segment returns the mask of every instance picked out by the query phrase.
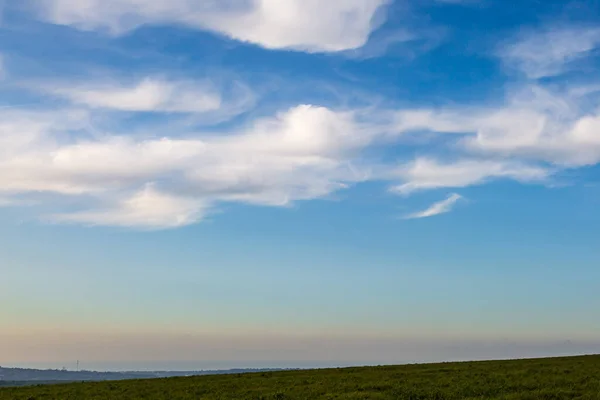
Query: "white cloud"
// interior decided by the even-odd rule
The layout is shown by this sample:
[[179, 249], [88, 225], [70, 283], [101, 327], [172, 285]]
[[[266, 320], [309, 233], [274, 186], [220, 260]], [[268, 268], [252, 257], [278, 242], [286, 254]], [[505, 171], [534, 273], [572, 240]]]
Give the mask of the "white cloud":
[[404, 219], [417, 219], [430, 217], [450, 212], [459, 200], [464, 199], [461, 195], [454, 193], [449, 195], [446, 199], [435, 203], [425, 210], [407, 215]]
[[272, 49], [295, 49], [316, 52], [331, 52], [359, 48], [366, 43], [371, 32], [376, 26], [376, 13], [390, 0], [344, 0], [324, 2], [320, 0], [225, 0], [221, 1], [207, 0], [27, 0], [41, 18], [52, 23], [74, 26], [80, 29], [93, 30], [103, 29], [119, 35], [145, 24], [178, 24], [197, 29], [213, 31], [234, 39], [255, 44]]
[[51, 216], [54, 221], [73, 223], [80, 223], [92, 225], [149, 228], [147, 229], [175, 228], [196, 222], [203, 216], [203, 212], [206, 206], [201, 200], [191, 198], [179, 197], [170, 194], [157, 192], [151, 185], [147, 185], [145, 188], [129, 197], [121, 200], [117, 203], [101, 209]]
[[[280, 206], [290, 205], [297, 201], [322, 198], [364, 180], [381, 180], [392, 183], [391, 191], [404, 195], [424, 190], [467, 187], [505, 178], [526, 183], [546, 183], [556, 170], [600, 163], [600, 113], [582, 113], [579, 95], [549, 92], [538, 88], [530, 88], [510, 97], [505, 106], [493, 107], [387, 111], [382, 109], [338, 110], [308, 105], [300, 105], [222, 132], [178, 132], [178, 125], [146, 125], [148, 131], [141, 134], [115, 135], [103, 129], [102, 123], [112, 117], [89, 106], [83, 110], [31, 111], [0, 109], [0, 197], [21, 203], [38, 198], [39, 192], [52, 197], [50, 208], [54, 220], [96, 225], [134, 226], [144, 228], [175, 227], [199, 221], [214, 207], [227, 202]], [[424, 154], [411, 161], [401, 155], [401, 165], [391, 165], [374, 158], [373, 148], [382, 144], [402, 145], [405, 133], [428, 131], [439, 133], [426, 135]], [[440, 133], [447, 137], [438, 142]]]
[[441, 163], [437, 160], [426, 158], [418, 158], [413, 162], [398, 169], [394, 174], [404, 183], [392, 187], [391, 191], [405, 195], [416, 191], [443, 188], [460, 188], [481, 184], [493, 179], [510, 179], [525, 182], [541, 181], [548, 177], [549, 172], [543, 168], [523, 164], [516, 162], [466, 159], [448, 163]]
[[482, 153], [518, 156], [522, 158], [543, 161], [564, 167], [576, 167], [597, 164], [600, 160], [600, 142], [598, 135], [600, 128], [600, 115], [591, 115], [583, 116], [568, 123], [554, 120], [548, 115], [537, 115], [525, 121], [532, 129], [528, 131], [522, 129], [523, 135], [511, 135], [512, 132], [518, 132], [518, 117], [507, 113], [506, 118], [515, 118], [512, 123], [508, 123], [505, 128], [495, 132], [480, 130], [476, 136], [466, 138], [464, 143], [468, 148]]
[[364, 179], [359, 167], [352, 164], [354, 154], [372, 141], [372, 130], [363, 129], [356, 120], [354, 112], [336, 112], [322, 107], [298, 106], [276, 116], [262, 119], [243, 129], [219, 135], [201, 133], [189, 138], [137, 139], [133, 137], [67, 135], [71, 131], [77, 131], [86, 123], [76, 118], [67, 125], [63, 113], [49, 114], [41, 118], [31, 114], [21, 117], [7, 113], [1, 117], [12, 118], [14, 122], [0, 128], [0, 136], [11, 151], [0, 152], [0, 195], [23, 195], [43, 192], [66, 196], [83, 196], [86, 202], [102, 204], [74, 213], [59, 213], [54, 219], [81, 223], [149, 227], [173, 227], [197, 221], [211, 204], [230, 201], [283, 206], [295, 201], [323, 197], [352, 183]]
[[135, 80], [115, 80], [63, 81], [48, 82], [31, 80], [26, 83], [19, 83], [19, 86], [35, 93], [54, 97], [66, 101], [75, 107], [86, 107], [92, 110], [119, 111], [134, 113], [139, 112], [181, 114], [181, 117], [188, 117], [199, 123], [212, 124], [228, 120], [249, 110], [255, 106], [257, 98], [252, 89], [245, 84], [233, 78], [208, 80], [176, 80], [153, 76], [148, 76]]
[[476, 121], [470, 121], [465, 118], [463, 114], [466, 110], [455, 111], [451, 110], [414, 109], [412, 110], [402, 110], [395, 113], [395, 129], [399, 132], [406, 132], [426, 130], [443, 133], [462, 133], [466, 130], [477, 129]]
[[600, 45], [600, 28], [564, 28], [562, 29], [530, 33], [505, 46], [500, 52], [501, 57], [507, 65], [521, 71], [530, 78], [536, 79], [560, 74], [566, 71], [572, 63], [587, 56]]
[[463, 135], [459, 143], [462, 150], [480, 157], [505, 158], [517, 159], [527, 163], [541, 163], [550, 164], [561, 168], [593, 165], [600, 162], [600, 143], [597, 133], [599, 128], [600, 112], [597, 107], [590, 106], [589, 101], [583, 97], [588, 91], [581, 89], [576, 94], [566, 91], [552, 92], [540, 87], [524, 87], [512, 96], [505, 106], [476, 108], [470, 107], [441, 110], [424, 109], [398, 112], [396, 119], [396, 125], [400, 131], [417, 131], [422, 130], [443, 133], [455, 133]]
[[112, 82], [84, 84], [70, 83], [65, 83], [58, 85], [38, 85], [36, 89], [64, 98], [76, 104], [88, 106], [94, 108], [102, 108], [126, 111], [136, 111], [149, 112], [153, 111], [193, 113], [205, 112], [218, 110], [222, 105], [221, 96], [217, 89], [208, 84], [200, 84], [193, 82], [173, 82], [160, 79], [147, 78], [133, 84], [125, 85]]

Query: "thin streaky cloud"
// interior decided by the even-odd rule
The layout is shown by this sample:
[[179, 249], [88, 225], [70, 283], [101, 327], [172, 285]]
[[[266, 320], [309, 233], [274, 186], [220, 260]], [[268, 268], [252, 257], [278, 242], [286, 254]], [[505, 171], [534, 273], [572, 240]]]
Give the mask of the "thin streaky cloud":
[[73, 83], [47, 87], [46, 91], [50, 94], [64, 98], [76, 104], [84, 105], [94, 108], [101, 108], [128, 111], [154, 112], [156, 111], [189, 113], [214, 111], [219, 109], [222, 104], [220, 94], [212, 87], [194, 82], [170, 82], [159, 79], [146, 78], [131, 85], [122, 85], [111, 83], [96, 83], [78, 85]]
[[403, 195], [409, 195], [415, 192], [420, 191], [444, 188], [462, 188], [486, 183], [492, 180], [503, 179], [511, 179], [516, 181], [532, 183], [544, 181], [551, 173], [548, 169], [534, 165], [508, 161], [496, 161], [481, 159], [461, 159], [450, 162], [443, 162], [435, 159], [421, 157], [400, 167], [394, 173], [402, 183], [391, 187], [391, 192]]
[[600, 28], [596, 27], [586, 28], [576, 27], [558, 29], [552, 28], [541, 31], [534, 31], [519, 37], [510, 43], [504, 45], [499, 52], [499, 56], [507, 66], [521, 72], [530, 78], [535, 79], [559, 75], [568, 71], [575, 62], [584, 59], [600, 46]]
[[437, 202], [433, 204], [425, 210], [413, 213], [405, 216], [404, 219], [418, 219], [432, 217], [438, 215], [447, 213], [451, 211], [455, 207], [456, 203], [464, 198], [460, 195], [456, 193], [452, 193], [444, 200]]

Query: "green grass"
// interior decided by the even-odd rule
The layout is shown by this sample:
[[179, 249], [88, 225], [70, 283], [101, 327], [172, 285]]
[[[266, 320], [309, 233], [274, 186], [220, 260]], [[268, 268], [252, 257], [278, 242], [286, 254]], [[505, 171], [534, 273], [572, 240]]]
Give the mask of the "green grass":
[[149, 400], [170, 399], [253, 399], [276, 400], [299, 399], [403, 399], [410, 400], [475, 399], [534, 400], [579, 399], [600, 400], [600, 355], [575, 357], [522, 360], [455, 363], [294, 371], [161, 379], [84, 383], [16, 388], [0, 388], [0, 400], [87, 399], [145, 399]]

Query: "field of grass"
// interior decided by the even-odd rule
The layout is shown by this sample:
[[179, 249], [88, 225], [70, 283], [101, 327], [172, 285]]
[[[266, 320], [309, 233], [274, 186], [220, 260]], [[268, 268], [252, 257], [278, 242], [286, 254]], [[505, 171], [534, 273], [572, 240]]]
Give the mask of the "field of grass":
[[600, 356], [573, 357], [507, 361], [496, 361], [395, 366], [293, 371], [195, 377], [68, 384], [19, 388], [0, 388], [0, 400], [87, 399], [145, 399], [149, 400], [184, 399], [253, 399], [276, 400], [299, 399], [401, 399], [411, 400], [474, 399], [534, 400], [575, 399], [600, 400]]

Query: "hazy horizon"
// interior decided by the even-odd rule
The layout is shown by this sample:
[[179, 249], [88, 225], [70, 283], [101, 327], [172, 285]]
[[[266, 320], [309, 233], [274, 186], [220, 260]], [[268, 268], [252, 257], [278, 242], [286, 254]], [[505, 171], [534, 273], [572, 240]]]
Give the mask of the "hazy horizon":
[[[213, 371], [237, 369], [305, 369], [337, 368], [371, 366], [399, 365], [456, 362], [483, 361], [522, 359], [529, 359], [593, 355], [600, 354], [600, 343], [593, 345], [590, 351], [575, 352], [558, 348], [553, 351], [521, 351], [505, 352], [474, 357], [457, 357], [413, 359], [399, 359], [395, 361], [317, 361], [267, 361], [263, 360], [255, 361], [159, 361], [155, 362], [151, 361], [133, 362], [122, 361], [114, 362], [97, 362], [85, 363], [80, 360], [79, 371], [85, 370], [98, 372], [165, 371], [179, 371], [183, 372], [204, 371]], [[55, 370], [64, 368], [69, 371], [77, 371], [77, 362], [14, 363], [0, 366], [6, 368], [20, 368], [44, 370], [48, 369]]]
[[[398, 364], [548, 357], [590, 354], [600, 354], [600, 341], [596, 339], [580, 340], [552, 340], [540, 341], [536, 339], [490, 339], [484, 340], [393, 337], [366, 337], [342, 335], [325, 337], [311, 336], [300, 337], [259, 335], [247, 338], [231, 337], [225, 339], [214, 336], [190, 335], [145, 338], [132, 335], [125, 339], [114, 336], [110, 339], [89, 337], [75, 341], [73, 336], [38, 343], [34, 346], [27, 342], [23, 343], [29, 350], [12, 347], [12, 352], [0, 343], [0, 350], [5, 360], [30, 353], [30, 361], [13, 361], [0, 363], [4, 367], [65, 369], [74, 370], [79, 359], [79, 369], [103, 371], [160, 370], [179, 370], [183, 371], [243, 368], [311, 368]], [[46, 357], [45, 361], [36, 361], [41, 357]], [[96, 346], [97, 351], [89, 351]]]

